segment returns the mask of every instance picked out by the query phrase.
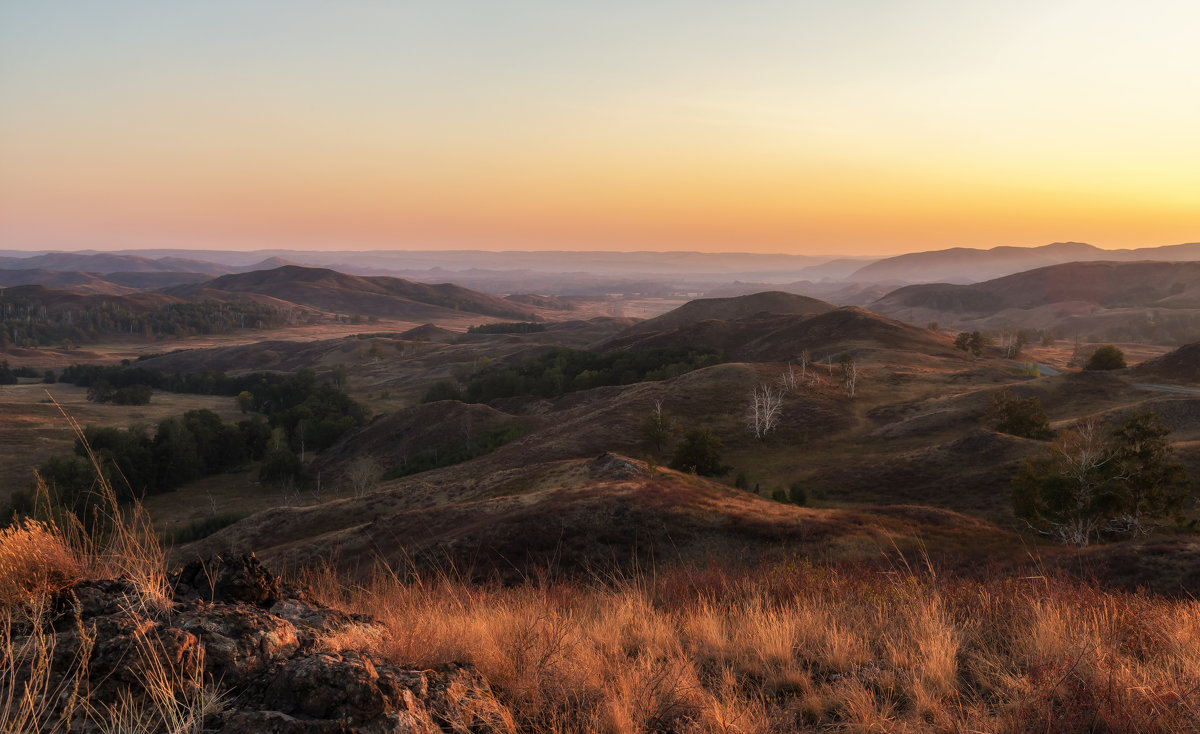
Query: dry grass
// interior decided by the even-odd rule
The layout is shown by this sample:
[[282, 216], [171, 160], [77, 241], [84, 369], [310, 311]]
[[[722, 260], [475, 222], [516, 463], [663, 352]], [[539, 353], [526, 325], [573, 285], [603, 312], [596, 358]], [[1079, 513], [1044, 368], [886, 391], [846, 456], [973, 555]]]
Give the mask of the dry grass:
[[[119, 506], [111, 486], [101, 478], [93, 489], [98, 496], [104, 517], [103, 532], [88, 534], [76, 517], [52, 511], [46, 486], [39, 478], [36, 492], [41, 520], [28, 520], [0, 531], [0, 732], [67, 732], [83, 726], [99, 732], [200, 732], [204, 716], [220, 706], [219, 692], [204, 678], [201, 658], [170, 656], [155, 633], [154, 621], [169, 613], [170, 601], [164, 554], [146, 511], [138, 504], [125, 508]], [[80, 579], [119, 578], [132, 582], [134, 592], [122, 600], [127, 612], [149, 621], [139, 628], [125, 664], [132, 682], [116, 702], [101, 705], [86, 694], [93, 682], [92, 652], [96, 638], [96, 628], [78, 617], [73, 631], [74, 647], [58, 655], [60, 621], [50, 618], [51, 597]], [[88, 449], [88, 456], [102, 478], [98, 459]], [[82, 430], [67, 416], [74, 433], [82, 440]]]
[[53, 526], [27, 519], [21, 523], [0, 530], [0, 609], [8, 611], [36, 599], [42, 599], [71, 584], [81, 578], [83, 571], [82, 559], [63, 539]]
[[343, 587], [329, 573], [315, 578], [314, 587], [328, 603], [382, 619], [385, 631], [353, 630], [328, 641], [330, 647], [366, 650], [398, 664], [424, 666], [455, 659], [473, 663], [486, 676], [522, 731], [564, 732], [715, 731], [720, 732], [855, 731], [1162, 732], [1195, 730], [1200, 724], [1200, 604], [1106, 592], [1071, 580], [1021, 579], [953, 583], [907, 569], [893, 574], [799, 564], [730, 575], [719, 569], [595, 583], [533, 583], [511, 588], [472, 585], [449, 578], [405, 582], [383, 571], [363, 586]]

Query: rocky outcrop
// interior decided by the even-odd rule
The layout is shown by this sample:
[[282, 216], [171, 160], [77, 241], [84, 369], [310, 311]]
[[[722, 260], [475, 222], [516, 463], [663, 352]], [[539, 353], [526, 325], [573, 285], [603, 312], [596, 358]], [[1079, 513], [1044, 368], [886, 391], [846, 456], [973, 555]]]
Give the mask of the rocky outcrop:
[[[88, 701], [72, 713], [71, 731], [95, 731], [95, 712], [118, 709], [123, 700], [148, 710], [157, 705], [154, 687], [163, 683], [172, 688], [182, 713], [202, 718], [204, 732], [267, 732], [287, 734], [438, 732], [490, 732], [510, 730], [503, 707], [495, 701], [486, 681], [470, 666], [453, 663], [426, 670], [407, 670], [328, 643], [344, 630], [373, 630], [374, 621], [315, 604], [302, 590], [286, 588], [252, 556], [218, 557], [190, 563], [171, 577], [172, 599], [151, 605], [129, 579], [83, 581], [64, 591], [53, 600], [53, 669], [62, 673], [56, 688], [82, 687], [75, 699]], [[86, 674], [67, 680], [80, 661], [86, 661]], [[207, 691], [220, 694], [215, 705], [202, 705]]]

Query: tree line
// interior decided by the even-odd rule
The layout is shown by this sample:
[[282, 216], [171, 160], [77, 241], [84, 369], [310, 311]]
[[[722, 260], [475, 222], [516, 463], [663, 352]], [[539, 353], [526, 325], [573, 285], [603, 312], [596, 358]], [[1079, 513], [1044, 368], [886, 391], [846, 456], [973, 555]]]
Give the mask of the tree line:
[[[82, 441], [77, 438], [72, 455], [52, 457], [41, 464], [37, 473], [46, 482], [54, 505], [90, 523], [97, 522], [103, 508], [101, 499], [94, 489], [99, 478], [89, 452], [97, 459], [101, 473], [121, 503], [168, 491], [201, 477], [234, 471], [263, 458], [272, 435], [272, 429], [262, 417], [255, 416], [235, 424], [223, 422], [217, 414], [206, 408], [163, 419], [152, 434], [143, 426], [124, 428], [90, 426], [84, 427]], [[34, 497], [31, 491], [19, 491], [13, 494], [6, 517], [33, 512]]]
[[315, 371], [306, 368], [291, 374], [260, 372], [234, 376], [208, 368], [196, 373], [165, 374], [160, 370], [134, 365], [109, 366], [77, 364], [65, 368], [57, 380], [96, 391], [121, 390], [141, 386], [173, 392], [236, 397], [242, 412], [256, 412], [267, 416], [270, 427], [284, 429], [289, 447], [300, 454], [325, 449], [347, 431], [362, 424], [366, 417], [365, 408], [340, 390], [345, 380], [333, 374], [330, 382], [318, 382]]
[[167, 304], [143, 310], [135, 310], [117, 299], [109, 300], [100, 299], [86, 306], [52, 307], [33, 296], [0, 296], [0, 349], [12, 346], [56, 346], [93, 342], [103, 337], [118, 334], [138, 335], [148, 339], [206, 334], [225, 333], [244, 328], [273, 328], [287, 324], [292, 316], [290, 311], [252, 302], [225, 302], [212, 300]]

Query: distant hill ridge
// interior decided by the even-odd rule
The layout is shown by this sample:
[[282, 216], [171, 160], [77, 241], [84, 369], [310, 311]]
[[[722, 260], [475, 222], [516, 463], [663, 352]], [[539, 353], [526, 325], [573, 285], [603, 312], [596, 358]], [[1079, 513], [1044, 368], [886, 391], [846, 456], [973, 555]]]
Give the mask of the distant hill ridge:
[[294, 265], [286, 265], [272, 269], [225, 275], [205, 282], [164, 289], [168, 293], [182, 297], [227, 299], [246, 294], [268, 297], [323, 311], [393, 318], [408, 318], [426, 320], [456, 312], [529, 320], [537, 318], [531, 311], [509, 301], [452, 284], [424, 284], [386, 276], [356, 276], [325, 268], [313, 268]]
[[904, 254], [879, 260], [858, 269], [845, 279], [860, 282], [921, 283], [947, 282], [960, 284], [980, 282], [1032, 269], [1071, 262], [1100, 261], [1131, 261], [1152, 260], [1170, 262], [1200, 260], [1200, 243], [1118, 250], [1105, 250], [1086, 243], [1062, 242], [1036, 247], [1001, 246], [989, 249], [957, 248]]
[[693, 300], [667, 313], [640, 323], [627, 330], [628, 335], [661, 331], [708, 319], [738, 319], [766, 313], [775, 314], [818, 314], [833, 310], [838, 307], [822, 300], [780, 291], [767, 291], [747, 295], [724, 298], [708, 298]]
[[970, 285], [939, 283], [906, 286], [893, 291], [871, 305], [871, 309], [884, 314], [896, 313], [904, 309], [922, 308], [950, 313], [993, 313], [1007, 308], [1030, 309], [1055, 303], [1080, 302], [1110, 308], [1137, 307], [1200, 308], [1200, 262], [1128, 262], [1096, 261], [1068, 263], [1040, 268]]
[[27, 257], [0, 257], [0, 268], [15, 270], [38, 269], [60, 271], [80, 271], [101, 274], [120, 272], [125, 273], [167, 272], [219, 274], [233, 272], [231, 267], [218, 263], [171, 256], [153, 258], [130, 254], [79, 252], [54, 252]]
[[814, 356], [855, 348], [901, 350], [932, 355], [955, 356], [947, 339], [928, 330], [855, 307], [839, 308], [823, 301], [781, 292], [765, 292], [746, 296], [693, 301], [661, 316], [634, 325], [599, 346], [604, 349], [650, 348], [673, 346], [708, 346], [721, 350], [731, 359], [742, 361], [790, 361], [807, 348]]

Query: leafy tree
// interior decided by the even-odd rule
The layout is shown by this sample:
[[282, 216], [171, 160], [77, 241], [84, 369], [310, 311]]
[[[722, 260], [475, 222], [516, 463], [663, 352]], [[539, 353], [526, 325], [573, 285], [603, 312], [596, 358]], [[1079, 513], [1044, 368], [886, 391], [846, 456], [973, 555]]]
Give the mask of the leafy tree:
[[163, 489], [172, 488], [202, 476], [204, 471], [204, 462], [198, 450], [195, 436], [191, 432], [184, 420], [178, 417], [171, 417], [160, 422], [153, 443], [154, 462], [157, 474], [157, 485]]
[[117, 389], [111, 394], [111, 402], [120, 405], [145, 405], [150, 403], [153, 391], [148, 385], [132, 385], [130, 386]]
[[1186, 469], [1172, 458], [1172, 448], [1166, 437], [1169, 431], [1152, 411], [1129, 417], [1109, 433], [1102, 432], [1098, 420], [1088, 420], [1060, 434], [1052, 443], [1049, 454], [1027, 461], [1013, 479], [1014, 514], [1034, 528], [1058, 537], [1063, 542], [1084, 547], [1105, 533], [1131, 532], [1140, 535], [1176, 515], [1191, 491]]
[[1114, 345], [1104, 345], [1095, 350], [1083, 368], [1090, 371], [1104, 371], [1120, 369], [1126, 367], [1124, 352]]
[[344, 391], [346, 387], [348, 378], [348, 367], [343, 363], [338, 363], [332, 367], [331, 374], [331, 381], [336, 390]]
[[1022, 399], [1016, 398], [1009, 389], [1004, 389], [992, 393], [988, 412], [987, 421], [996, 431], [1022, 437], [1040, 440], [1050, 440], [1054, 435], [1045, 412], [1036, 396]]
[[730, 471], [732, 467], [721, 464], [721, 453], [724, 447], [722, 441], [708, 428], [690, 430], [677, 448], [669, 467], [679, 471], [691, 471], [703, 476], [722, 476]]
[[637, 427], [637, 432], [643, 443], [648, 449], [659, 455], [664, 450], [675, 430], [674, 422], [669, 416], [663, 412], [661, 400], [656, 400], [650, 414], [640, 421]]
[[264, 483], [284, 484], [290, 481], [298, 481], [301, 477], [303, 471], [301, 462], [297, 454], [292, 451], [281, 435], [274, 435], [264, 455], [260, 468], [259, 479]]
[[980, 356], [987, 340], [982, 332], [978, 331], [972, 332], [960, 332], [957, 336], [954, 343], [955, 347], [961, 350], [970, 352], [976, 356]]
[[1178, 515], [1189, 493], [1190, 483], [1186, 467], [1173, 458], [1173, 447], [1167, 439], [1170, 431], [1152, 410], [1128, 417], [1112, 434], [1117, 444], [1114, 463], [1115, 471], [1125, 485], [1124, 500], [1120, 520], [1128, 530], [1136, 534], [1145, 534], [1168, 519]]
[[242, 413], [245, 414], [252, 410], [255, 402], [253, 394], [243, 389], [236, 397], [236, 401]]

